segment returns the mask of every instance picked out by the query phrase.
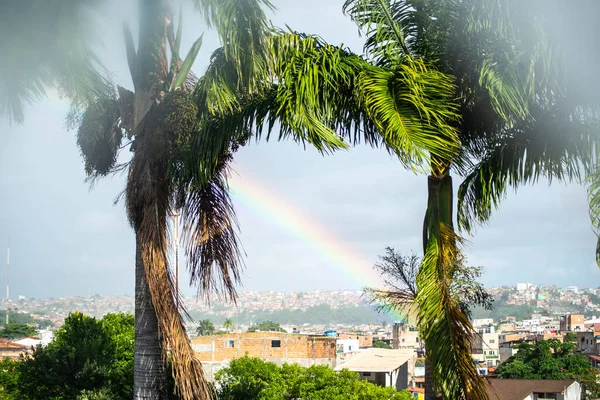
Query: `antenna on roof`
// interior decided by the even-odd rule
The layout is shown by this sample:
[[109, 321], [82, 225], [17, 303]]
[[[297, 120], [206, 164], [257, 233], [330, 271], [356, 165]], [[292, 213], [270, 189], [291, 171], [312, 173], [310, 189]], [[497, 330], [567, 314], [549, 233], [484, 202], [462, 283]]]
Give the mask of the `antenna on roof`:
[[8, 236], [7, 255], [6, 276], [6, 325], [10, 324], [9, 323], [9, 303], [8, 305], [9, 297], [9, 282], [10, 260], [10, 235]]

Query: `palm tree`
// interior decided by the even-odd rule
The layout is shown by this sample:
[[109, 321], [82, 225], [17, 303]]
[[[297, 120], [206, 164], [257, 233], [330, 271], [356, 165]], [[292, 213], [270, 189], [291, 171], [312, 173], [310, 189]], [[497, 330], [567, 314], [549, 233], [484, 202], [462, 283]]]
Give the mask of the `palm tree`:
[[[7, 54], [15, 54], [15, 62], [26, 74], [9, 75], [17, 70], [11, 63], [4, 63], [1, 83], [8, 91], [2, 90], [0, 113], [20, 123], [24, 102], [43, 96], [46, 85], [54, 85], [72, 99], [75, 107], [83, 113], [72, 115], [72, 122], [78, 126], [77, 143], [83, 155], [86, 171], [92, 180], [123, 170], [129, 172], [125, 193], [128, 217], [136, 235], [136, 266], [134, 398], [166, 399], [166, 371], [164, 362], [169, 352], [178, 393], [184, 399], [209, 398], [211, 393], [185, 333], [167, 261], [168, 217], [173, 209], [182, 210], [186, 235], [185, 243], [193, 280], [204, 293], [220, 292], [235, 300], [235, 283], [239, 280], [240, 254], [237, 246], [236, 221], [226, 187], [229, 159], [244, 139], [232, 137], [211, 143], [212, 137], [222, 135], [209, 101], [193, 103], [191, 92], [199, 96], [229, 77], [216, 75], [214, 69], [199, 81], [189, 72], [201, 45], [201, 38], [197, 40], [184, 58], [179, 57], [182, 32], [181, 13], [177, 25], [167, 0], [141, 1], [137, 46], [129, 28], [124, 26], [124, 37], [134, 92], [118, 86], [117, 91], [103, 77], [103, 71], [92, 51], [92, 41], [84, 33], [96, 20], [79, 18], [87, 7], [74, 7], [82, 3], [66, 0], [60, 4], [41, 5], [36, 1], [26, 2], [26, 7], [12, 3], [3, 6], [3, 29], [32, 15], [44, 31], [42, 36], [36, 28], [30, 33], [18, 28], [19, 35], [8, 34]], [[271, 7], [267, 0], [195, 0], [195, 5], [204, 15], [207, 23], [217, 29], [223, 46], [219, 53], [230, 61], [239, 93], [253, 92], [256, 85], [254, 79], [264, 64], [266, 19], [261, 6]], [[117, 165], [117, 156], [125, 137], [133, 156], [127, 164]], [[36, 48], [38, 35], [43, 37], [41, 49]], [[25, 30], [32, 27], [23, 23]], [[60, 19], [51, 18], [60, 13]]]
[[[488, 398], [470, 357], [473, 329], [452, 289], [456, 280], [461, 241], [454, 228], [452, 171], [468, 175], [459, 195], [459, 226], [469, 231], [473, 218], [484, 221], [505, 193], [507, 186], [535, 180], [541, 175], [561, 179], [578, 179], [594, 171], [597, 137], [596, 114], [588, 111], [595, 100], [589, 96], [573, 96], [573, 90], [561, 86], [566, 82], [560, 48], [552, 47], [540, 8], [520, 12], [519, 3], [508, 0], [436, 0], [425, 2], [414, 0], [346, 0], [344, 10], [359, 26], [366, 36], [365, 59], [354, 55], [347, 50], [328, 45], [319, 38], [290, 32], [281, 32], [271, 40], [272, 59], [269, 66], [274, 77], [272, 90], [240, 107], [240, 114], [259, 114], [259, 121], [281, 121], [283, 135], [297, 130], [311, 135], [311, 128], [372, 144], [382, 144], [409, 168], [428, 172], [428, 200], [423, 229], [423, 260], [417, 278], [417, 303], [420, 326], [427, 348], [427, 360], [437, 390], [427, 389], [427, 398], [434, 398], [439, 391], [444, 398]], [[591, 187], [592, 211], [600, 208], [600, 183]], [[551, 133], [560, 130], [574, 132], [559, 138]], [[599, 210], [592, 215], [595, 227], [600, 223]], [[224, 100], [222, 108], [232, 106]]]
[[234, 327], [234, 326], [233, 322], [231, 318], [226, 318], [223, 324], [223, 327], [228, 331], [232, 330]]
[[215, 329], [214, 325], [210, 320], [206, 319], [205, 319], [198, 322], [197, 333], [200, 336], [209, 336], [214, 334], [216, 330]]

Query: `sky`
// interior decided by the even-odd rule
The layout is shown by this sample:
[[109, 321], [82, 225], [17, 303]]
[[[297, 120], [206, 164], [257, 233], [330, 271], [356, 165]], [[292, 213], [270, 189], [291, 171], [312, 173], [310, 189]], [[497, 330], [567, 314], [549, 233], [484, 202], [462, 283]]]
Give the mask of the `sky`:
[[[378, 284], [372, 265], [388, 245], [404, 253], [419, 252], [426, 195], [426, 177], [405, 171], [400, 163], [384, 151], [364, 146], [324, 157], [314, 150], [286, 142], [253, 142], [235, 155], [232, 195], [240, 223], [240, 238], [246, 254], [242, 290], [302, 291], [317, 289], [355, 289]], [[92, 188], [86, 183], [83, 165], [75, 141], [75, 132], [64, 128], [68, 104], [51, 93], [51, 97], [28, 108], [24, 125], [12, 125], [0, 120], [0, 254], [6, 254], [5, 245], [10, 234], [11, 248], [11, 296], [44, 297], [102, 295], [132, 295], [134, 290], [134, 237], [126, 219], [123, 202], [113, 203], [124, 187], [124, 176], [118, 175], [99, 182]], [[595, 263], [595, 238], [590, 225], [585, 187], [542, 182], [510, 193], [487, 225], [478, 228], [465, 249], [470, 264], [484, 266], [483, 284], [490, 287], [527, 282], [564, 286], [595, 287], [600, 284], [600, 273]], [[278, 0], [272, 23], [308, 33], [316, 33], [332, 44], [343, 43], [357, 53], [362, 50], [362, 41], [354, 24], [342, 14], [340, 0], [305, 0], [301, 2]], [[116, 81], [123, 86], [131, 87], [120, 36], [120, 19], [115, 19], [106, 26], [105, 45], [101, 52]], [[185, 10], [183, 48], [187, 48], [203, 31], [207, 31], [202, 50], [193, 70], [200, 76], [207, 66], [207, 58], [218, 42], [192, 10]], [[188, 274], [181, 273], [181, 285], [186, 295], [194, 295], [195, 289], [188, 286]], [[128, 15], [135, 20], [129, 5], [117, 15]], [[0, 274], [0, 286], [5, 284], [4, 274]], [[114, 12], [116, 8], [113, 4], [107, 11]], [[454, 177], [456, 187], [461, 177]]]

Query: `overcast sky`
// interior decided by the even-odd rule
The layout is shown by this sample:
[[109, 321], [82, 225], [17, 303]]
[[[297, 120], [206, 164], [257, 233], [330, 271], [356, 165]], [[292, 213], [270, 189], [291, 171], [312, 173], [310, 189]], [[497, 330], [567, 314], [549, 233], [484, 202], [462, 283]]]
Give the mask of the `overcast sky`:
[[[262, 210], [241, 193], [233, 193], [241, 227], [241, 239], [246, 253], [243, 289], [291, 291], [354, 288], [370, 284], [371, 266], [388, 245], [404, 252], [419, 251], [426, 194], [426, 177], [410, 173], [384, 151], [362, 147], [327, 157], [293, 143], [253, 143], [240, 150], [235, 159], [236, 181], [253, 182], [305, 220], [306, 224], [327, 233], [330, 240], [323, 244], [290, 227], [290, 219]], [[127, 224], [123, 203], [112, 203], [124, 186], [124, 176], [116, 176], [101, 182], [90, 190], [75, 141], [75, 132], [64, 129], [64, 119], [69, 106], [55, 98], [38, 103], [27, 111], [25, 125], [12, 126], [0, 121], [0, 254], [5, 254], [4, 245], [9, 234], [11, 238], [11, 294], [32, 297], [103, 294], [133, 294], [134, 258], [133, 233]], [[511, 193], [488, 225], [478, 229], [466, 251], [471, 264], [485, 266], [483, 281], [486, 286], [512, 285], [518, 282], [596, 287], [600, 284], [600, 273], [595, 264], [595, 237], [590, 227], [585, 187], [542, 183], [536, 186], [521, 188], [517, 194]], [[341, 0], [274, 1], [278, 9], [273, 21], [279, 27], [286, 23], [295, 29], [309, 33], [318, 33], [331, 43], [342, 43], [361, 52], [361, 40], [354, 25], [341, 12]], [[120, 38], [120, 20], [115, 20], [105, 41], [106, 63], [120, 84], [131, 87]], [[184, 47], [188, 48], [196, 37], [205, 30], [198, 15], [186, 14]], [[193, 70], [199, 75], [205, 70], [207, 57], [218, 45], [214, 35], [206, 35], [201, 55]], [[344, 254], [332, 254], [322, 249], [344, 248]], [[182, 275], [182, 286], [187, 286], [187, 275]], [[4, 274], [0, 274], [0, 284], [4, 285]]]

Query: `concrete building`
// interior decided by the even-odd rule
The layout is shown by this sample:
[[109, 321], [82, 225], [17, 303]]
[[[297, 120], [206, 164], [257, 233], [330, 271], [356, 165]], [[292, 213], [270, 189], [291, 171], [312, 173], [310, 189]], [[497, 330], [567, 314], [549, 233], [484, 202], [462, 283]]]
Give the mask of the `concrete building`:
[[490, 379], [486, 381], [486, 390], [490, 400], [540, 400], [544, 399], [563, 400], [581, 400], [581, 388], [578, 382], [571, 379], [565, 380], [538, 380], [516, 379]]
[[475, 335], [475, 339], [472, 346], [472, 355], [474, 360], [488, 367], [495, 367], [500, 364], [499, 345], [499, 334], [495, 332], [486, 332], [484, 329], [483, 333], [478, 333]]
[[561, 317], [559, 326], [561, 332], [567, 332], [583, 331], [585, 327], [584, 315], [580, 314], [568, 314]]
[[407, 349], [385, 349], [372, 348], [365, 349], [355, 354], [346, 361], [342, 363], [335, 368], [337, 370], [347, 369], [359, 373], [360, 379], [365, 380], [384, 387], [393, 387], [398, 390], [402, 390], [411, 386], [412, 381], [412, 377], [409, 371], [415, 369], [408, 364], [414, 361], [414, 351]]
[[519, 339], [517, 340], [505, 341], [499, 344], [499, 362], [500, 364], [504, 362], [509, 358], [514, 355], [518, 352], [518, 348], [515, 346], [523, 341]]
[[214, 374], [220, 369], [228, 365], [230, 360], [244, 356], [255, 357], [281, 365], [285, 363], [295, 363], [305, 367], [313, 365], [327, 365], [335, 368], [337, 352], [335, 337], [331, 337], [297, 334], [290, 334], [279, 332], [254, 332], [239, 334], [228, 334], [209, 336], [201, 336], [193, 339], [191, 343], [197, 359], [200, 360], [209, 381], [214, 380]]
[[593, 355], [600, 355], [600, 332], [588, 331], [584, 332], [577, 332], [577, 351], [580, 352]]
[[421, 349], [421, 344], [419, 338], [419, 332], [417, 327], [413, 325], [400, 325], [397, 327], [398, 341], [398, 349]]
[[363, 335], [344, 332], [340, 333], [338, 333], [337, 338], [341, 340], [358, 340], [359, 342], [359, 347], [362, 348], [372, 347], [373, 341], [373, 336], [371, 335]]

